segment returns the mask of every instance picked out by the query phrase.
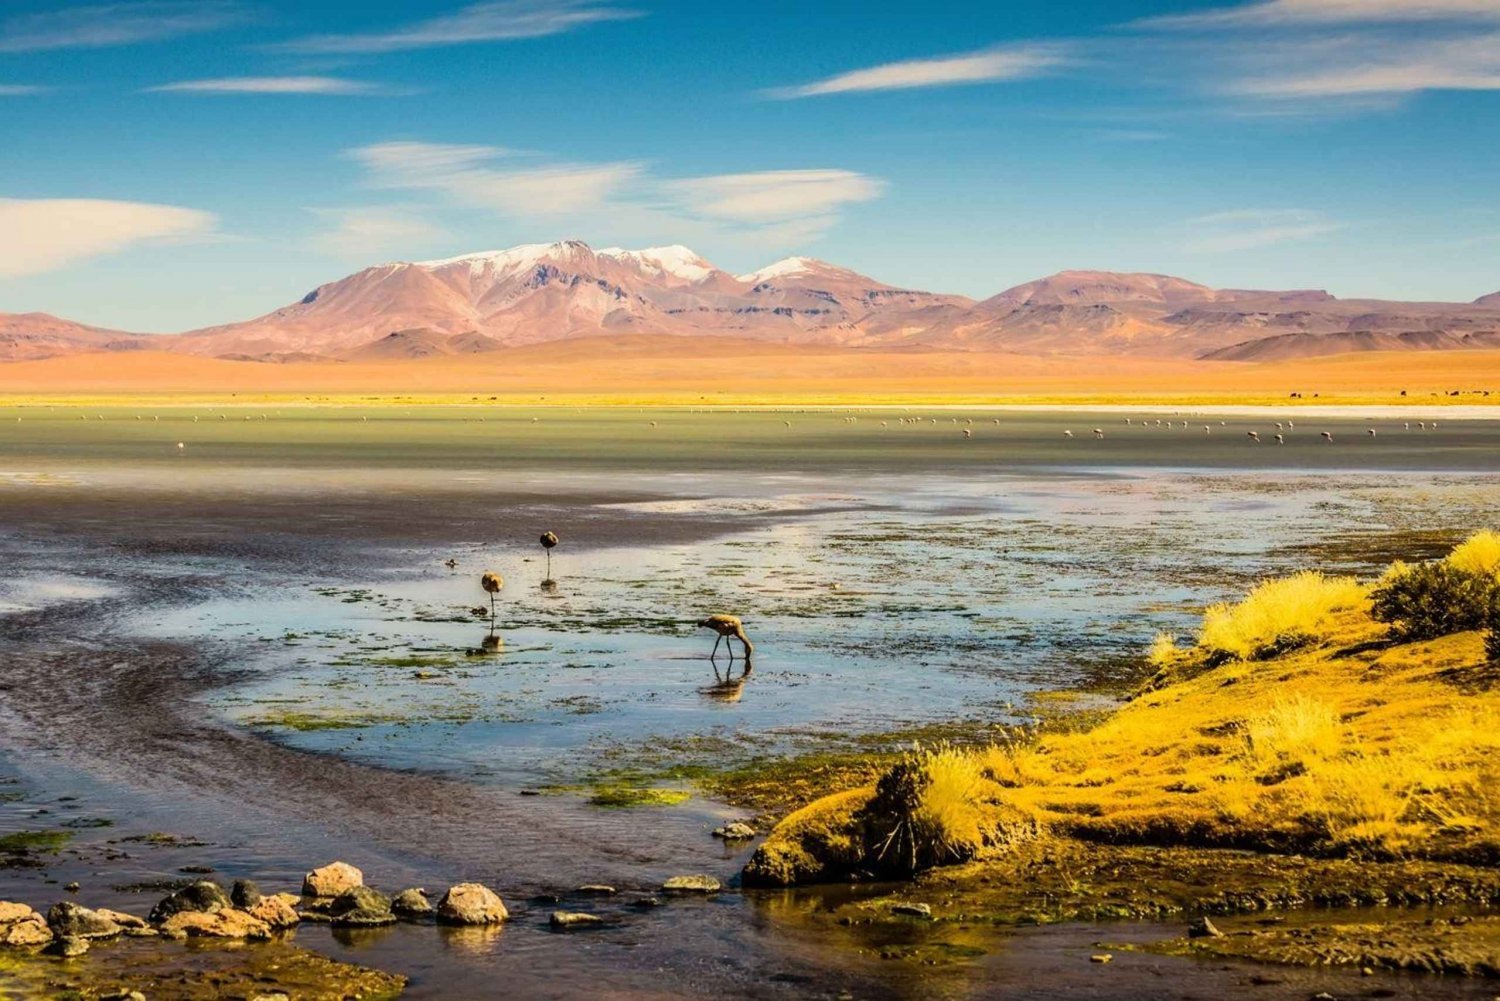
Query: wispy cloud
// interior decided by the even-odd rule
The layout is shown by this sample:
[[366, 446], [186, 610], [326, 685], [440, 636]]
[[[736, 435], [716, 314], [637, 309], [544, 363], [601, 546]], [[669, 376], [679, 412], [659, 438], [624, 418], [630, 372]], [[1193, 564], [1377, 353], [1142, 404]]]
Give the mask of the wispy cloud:
[[807, 169], [757, 172], [702, 177], [665, 182], [663, 186], [685, 208], [698, 215], [746, 223], [778, 223], [793, 220], [825, 217], [847, 204], [868, 201], [879, 197], [885, 188], [885, 183], [852, 171], [833, 169]]
[[768, 96], [789, 99], [849, 93], [977, 84], [1038, 76], [1067, 62], [1065, 50], [1059, 45], [1033, 45], [1013, 48], [997, 48], [950, 56], [899, 61], [843, 73], [816, 82], [768, 91]]
[[13, 53], [78, 48], [95, 48], [134, 44], [217, 30], [247, 20], [249, 15], [248, 7], [234, 0], [143, 0], [136, 2], [84, 6], [13, 16], [0, 21], [0, 52]]
[[147, 92], [215, 94], [305, 95], [337, 95], [358, 96], [397, 93], [384, 85], [335, 77], [319, 76], [276, 76], [272, 77], [228, 77], [183, 81], [147, 88]]
[[0, 84], [0, 97], [23, 96], [35, 95], [48, 92], [51, 88], [33, 85]]
[[351, 155], [368, 169], [370, 184], [379, 187], [440, 190], [461, 203], [522, 217], [552, 216], [583, 212], [597, 208], [641, 173], [640, 165], [624, 162], [597, 164], [558, 163], [541, 167], [496, 167], [486, 165], [509, 155], [507, 151], [497, 147], [400, 142], [373, 145], [353, 150]]
[[853, 171], [834, 169], [781, 170], [692, 177], [660, 177], [641, 162], [550, 163], [539, 166], [510, 165], [517, 154], [498, 146], [389, 142], [353, 149], [348, 154], [365, 167], [367, 184], [377, 188], [434, 192], [450, 202], [520, 220], [544, 220], [551, 226], [566, 218], [578, 229], [628, 231], [637, 235], [658, 234], [673, 238], [736, 238], [762, 245], [796, 244], [815, 238], [837, 222], [841, 208], [881, 196], [885, 182]]
[[276, 48], [288, 51], [307, 53], [378, 53], [471, 43], [525, 39], [555, 35], [600, 22], [625, 20], [642, 16], [641, 12], [598, 0], [494, 0], [464, 7], [454, 13], [381, 32], [315, 35], [283, 43]]
[[1500, 5], [1491, 0], [1267, 0], [1267, 1], [1192, 13], [1149, 18], [1137, 24], [1162, 27], [1193, 28], [1224, 26], [1258, 26], [1368, 24], [1446, 21], [1500, 21]]
[[1226, 253], [1258, 249], [1289, 243], [1311, 240], [1331, 234], [1342, 228], [1341, 224], [1318, 212], [1299, 209], [1252, 209], [1217, 212], [1188, 220], [1189, 227], [1196, 232], [1189, 241], [1188, 250], [1200, 253]]
[[40, 274], [83, 260], [116, 252], [138, 244], [210, 238], [218, 221], [211, 213], [180, 207], [146, 203], [84, 199], [50, 199], [36, 200], [0, 199], [0, 231], [7, 235], [0, 243], [0, 278]]
[[324, 252], [337, 256], [368, 260], [371, 255], [387, 252], [407, 253], [415, 246], [434, 243], [448, 236], [443, 228], [408, 210], [383, 207], [355, 207], [351, 208], [324, 208], [308, 210], [328, 228], [313, 237], [313, 245]]
[[1320, 106], [1345, 112], [1394, 108], [1404, 96], [1432, 90], [1500, 90], [1500, 3], [1495, 0], [1264, 0], [1257, 3], [1136, 21], [1132, 27], [1155, 31], [1168, 52], [1176, 52], [1175, 63], [1197, 68], [1207, 89], [1258, 103], [1261, 109], [1272, 111]]

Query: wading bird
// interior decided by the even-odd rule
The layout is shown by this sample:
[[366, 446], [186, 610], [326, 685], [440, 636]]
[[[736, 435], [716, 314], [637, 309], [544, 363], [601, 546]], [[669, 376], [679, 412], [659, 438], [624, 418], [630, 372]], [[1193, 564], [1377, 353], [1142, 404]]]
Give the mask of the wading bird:
[[710, 656], [711, 661], [716, 655], [721, 641], [730, 640], [728, 647], [731, 660], [733, 659], [732, 638], [738, 638], [743, 644], [745, 657], [748, 661], [753, 651], [753, 645], [744, 631], [741, 619], [736, 616], [724, 614], [714, 614], [698, 622], [697, 627], [711, 629], [717, 633], [715, 647]]
[[1260, 440], [1257, 432], [1252, 430], [1247, 432], [1247, 436], [1253, 441], [1258, 443]]
[[1104, 432], [1101, 428], [1094, 428], [1093, 431], [1094, 436], [1099, 439], [1103, 439], [1105, 437]]
[[491, 619], [495, 617], [495, 596], [502, 590], [504, 583], [502, 576], [496, 572], [490, 571], [483, 574], [480, 581], [483, 590], [490, 595], [491, 605]]
[[547, 578], [551, 580], [550, 559], [550, 551], [559, 544], [559, 538], [553, 531], [546, 531], [540, 537], [540, 542], [546, 554], [547, 562]]
[[1321, 433], [1321, 437], [1330, 444], [1334, 441], [1331, 432], [1325, 431]]
[[1284, 444], [1284, 437], [1281, 433], [1274, 436], [1276, 441], [1278, 445]]

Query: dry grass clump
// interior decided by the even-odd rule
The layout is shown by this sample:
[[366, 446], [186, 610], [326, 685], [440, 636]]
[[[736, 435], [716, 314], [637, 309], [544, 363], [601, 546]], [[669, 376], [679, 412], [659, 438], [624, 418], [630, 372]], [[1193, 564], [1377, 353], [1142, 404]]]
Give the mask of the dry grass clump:
[[1322, 637], [1338, 613], [1358, 607], [1365, 601], [1365, 590], [1352, 578], [1328, 577], [1317, 571], [1305, 571], [1289, 577], [1267, 581], [1259, 585], [1237, 604], [1216, 604], [1205, 612], [1197, 644], [1215, 659], [1262, 659], [1305, 645]]
[[1488, 529], [1476, 533], [1454, 548], [1444, 561], [1458, 570], [1500, 579], [1500, 534]]
[[889, 770], [877, 783], [874, 795], [861, 815], [868, 860], [883, 871], [907, 875], [940, 864], [973, 858], [985, 843], [993, 812], [989, 805], [995, 788], [982, 774], [980, 761], [974, 754], [943, 745], [934, 749], [913, 751]]

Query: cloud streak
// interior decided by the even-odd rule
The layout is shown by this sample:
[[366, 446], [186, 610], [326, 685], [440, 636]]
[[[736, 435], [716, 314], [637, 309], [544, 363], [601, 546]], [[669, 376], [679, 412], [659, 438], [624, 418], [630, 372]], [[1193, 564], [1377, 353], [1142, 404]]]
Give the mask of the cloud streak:
[[1146, 26], [1177, 28], [1193, 28], [1239, 26], [1290, 26], [1368, 24], [1452, 21], [1500, 21], [1500, 6], [1492, 0], [1270, 0], [1263, 2], [1200, 12], [1151, 18], [1137, 23]]
[[134, 44], [217, 30], [248, 20], [248, 8], [234, 0], [146, 0], [146, 2], [114, 3], [13, 16], [0, 21], [0, 54], [83, 48], [99, 48]]
[[29, 96], [48, 92], [50, 88], [33, 85], [0, 84], [0, 97]]
[[172, 93], [223, 94], [361, 96], [394, 93], [383, 85], [335, 77], [317, 76], [277, 76], [273, 77], [230, 77], [183, 81], [147, 88], [145, 92]]
[[390, 251], [405, 251], [412, 246], [433, 243], [446, 237], [446, 232], [440, 227], [405, 209], [381, 207], [355, 207], [351, 208], [320, 208], [308, 210], [329, 228], [313, 237], [312, 243], [316, 248], [334, 256], [367, 259], [370, 255]]
[[642, 16], [642, 12], [613, 5], [603, 0], [494, 0], [467, 6], [454, 13], [382, 32], [315, 35], [283, 43], [275, 47], [284, 51], [306, 53], [380, 53], [464, 44], [537, 38], [564, 33], [601, 22], [627, 20]]
[[847, 72], [811, 83], [768, 91], [769, 96], [784, 99], [792, 99], [852, 93], [977, 84], [1036, 77], [1067, 62], [1062, 47], [1054, 45], [1035, 45], [1015, 48], [994, 49], [943, 57], [905, 60]]
[[7, 235], [0, 243], [0, 279], [45, 273], [79, 261], [117, 252], [135, 245], [201, 239], [212, 235], [218, 219], [210, 213], [180, 207], [146, 203], [85, 199], [0, 200], [0, 231]]
[[1320, 213], [1301, 209], [1233, 210], [1210, 214], [1188, 220], [1189, 226], [1199, 232], [1187, 244], [1190, 251], [1210, 254], [1239, 252], [1316, 239], [1339, 231], [1343, 226]]
[[366, 183], [375, 188], [432, 192], [453, 203], [520, 220], [546, 220], [550, 226], [565, 218], [584, 228], [624, 227], [641, 234], [645, 232], [740, 238], [761, 244], [797, 242], [815, 238], [837, 222], [842, 208], [877, 198], [886, 190], [884, 182], [853, 171], [834, 169], [780, 170], [680, 178], [660, 178], [640, 162], [560, 163], [524, 167], [507, 165], [511, 152], [498, 146], [391, 142], [352, 149], [347, 154], [366, 169]]

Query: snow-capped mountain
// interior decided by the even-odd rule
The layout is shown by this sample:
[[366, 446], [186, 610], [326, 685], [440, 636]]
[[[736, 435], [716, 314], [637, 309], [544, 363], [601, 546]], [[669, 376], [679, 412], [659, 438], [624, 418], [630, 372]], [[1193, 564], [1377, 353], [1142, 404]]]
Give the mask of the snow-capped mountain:
[[894, 287], [846, 268], [805, 256], [789, 257], [744, 274], [730, 274], [684, 246], [595, 250], [581, 241], [568, 240], [424, 261], [383, 263], [318, 287], [299, 300], [259, 318], [172, 336], [141, 336], [87, 327], [43, 314], [0, 315], [0, 360], [146, 348], [234, 358], [392, 360], [468, 354], [584, 336], [639, 333], [865, 348], [910, 347], [1068, 355], [1132, 355], [1254, 361], [1362, 350], [1427, 350], [1500, 347], [1500, 292], [1471, 303], [1410, 303], [1338, 299], [1321, 290], [1270, 291], [1217, 289], [1167, 275], [1069, 270], [1011, 288], [985, 300]]

